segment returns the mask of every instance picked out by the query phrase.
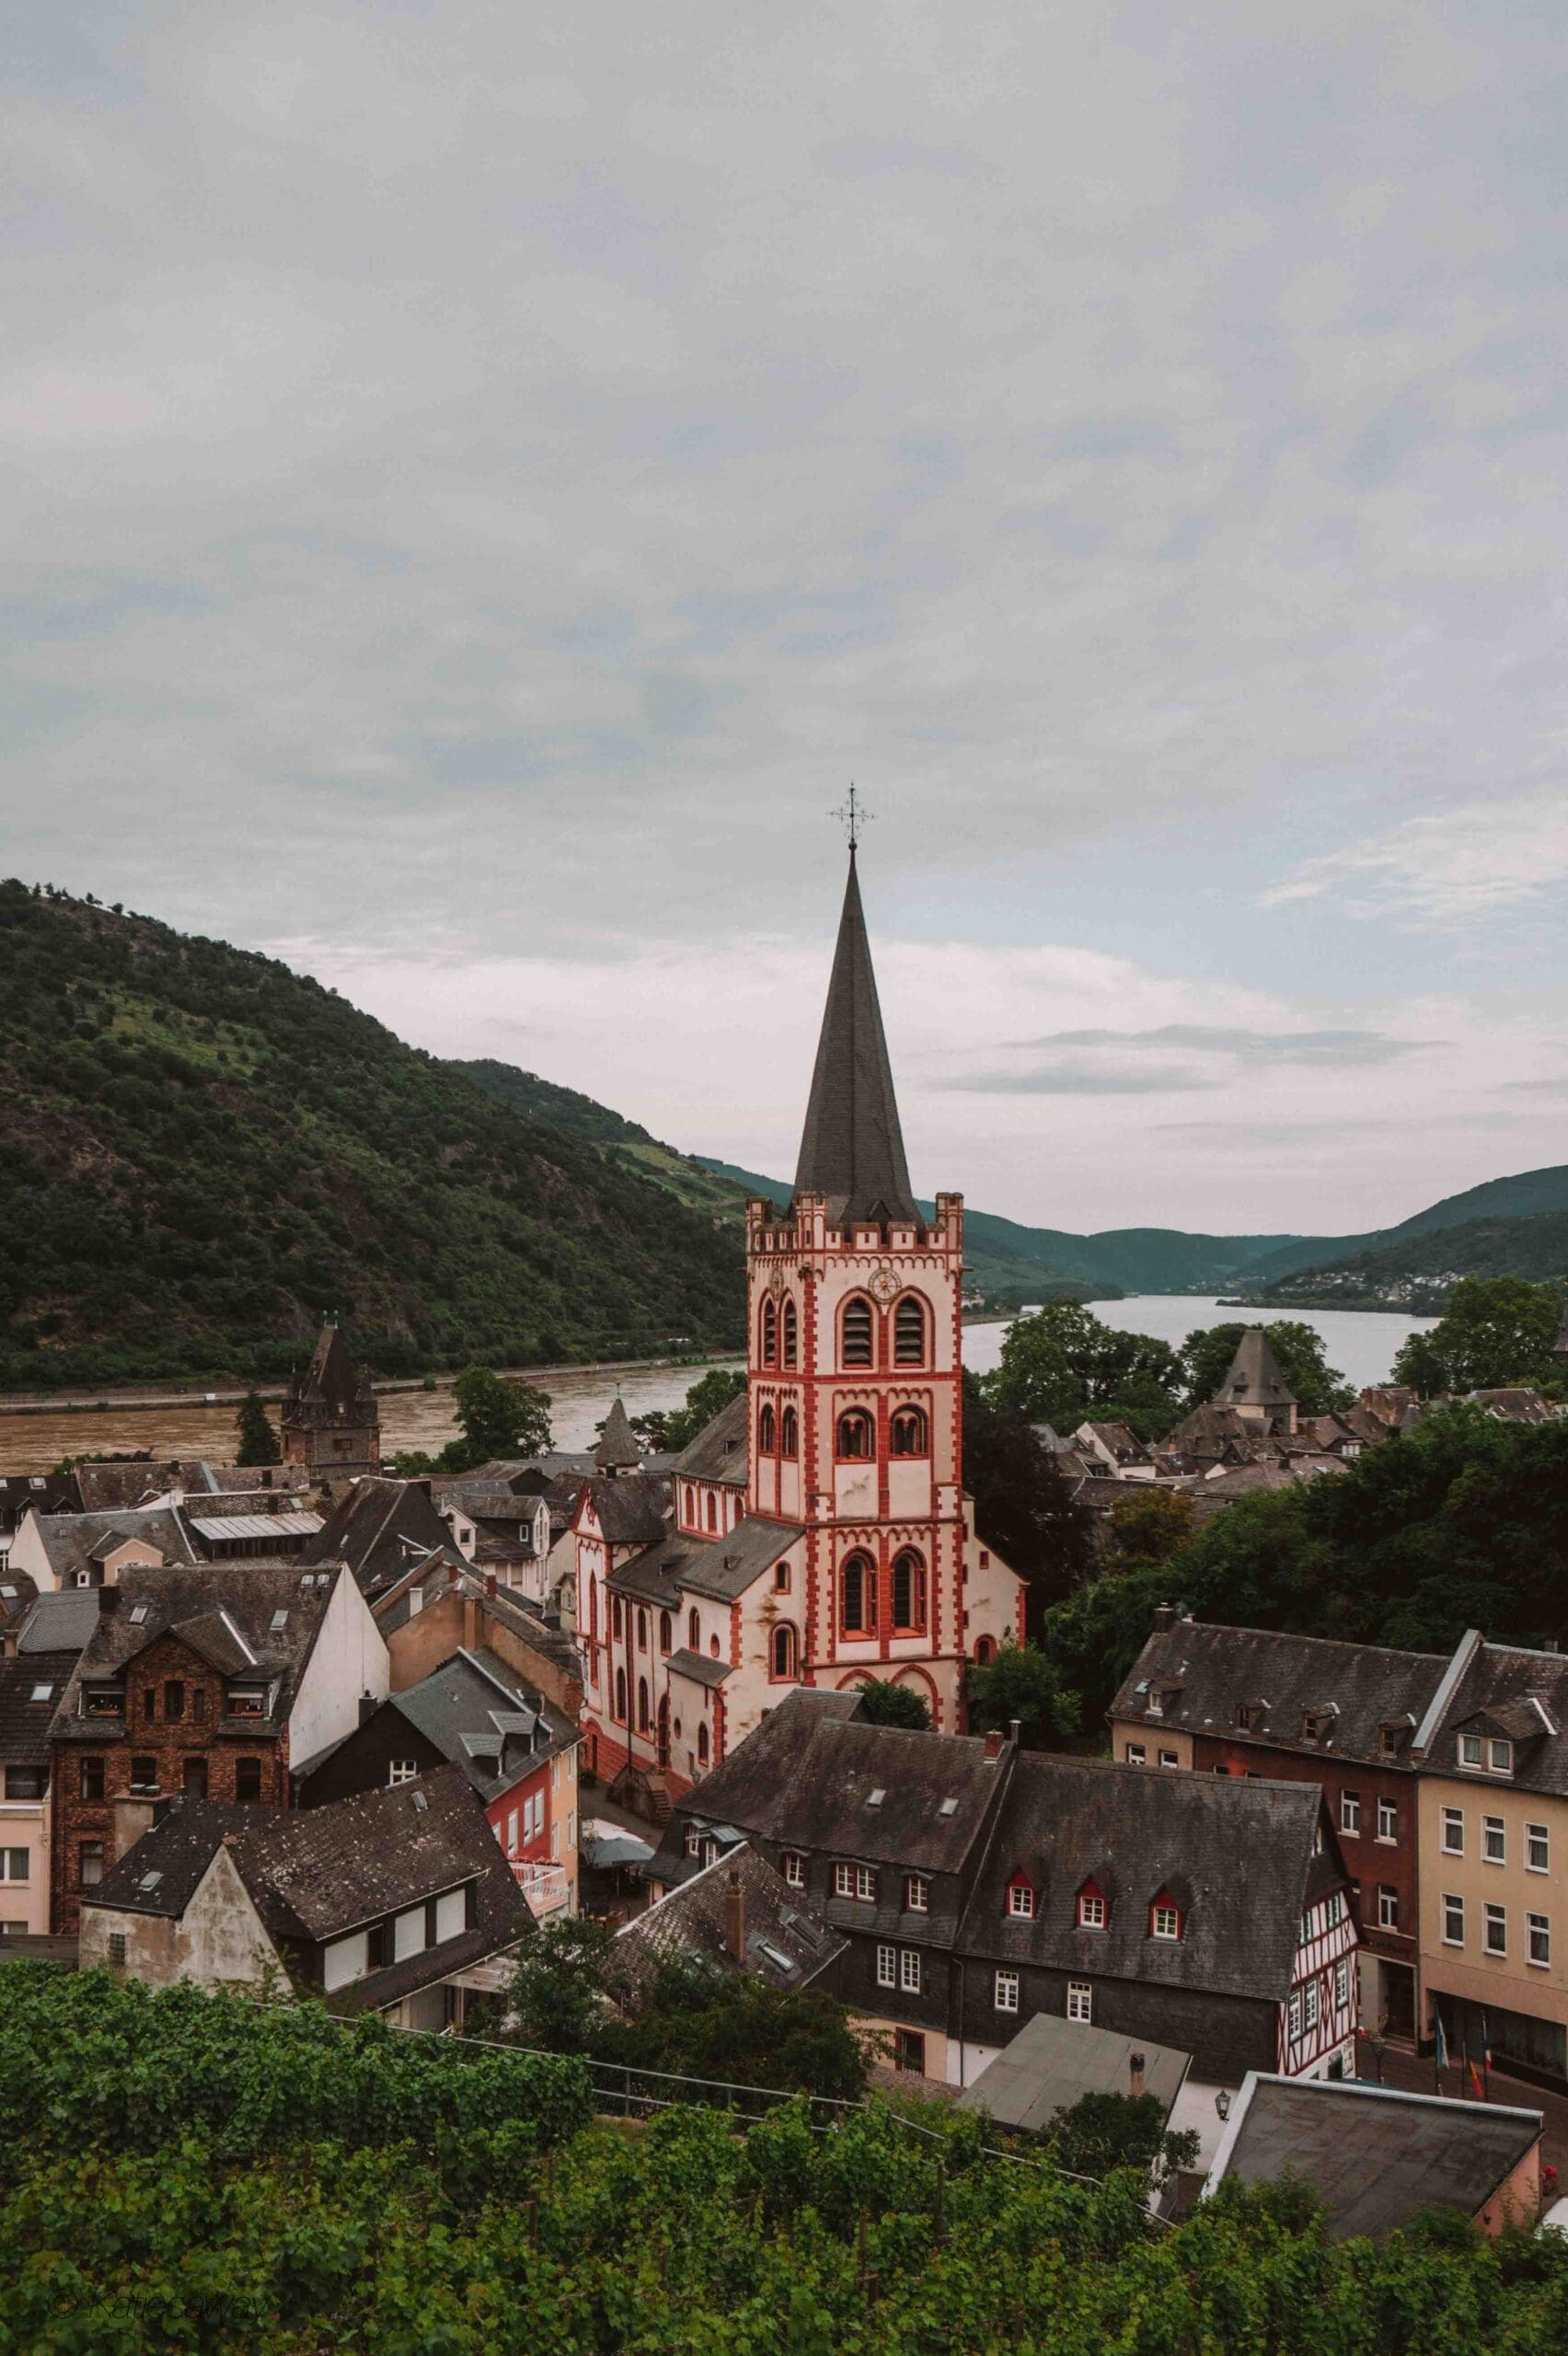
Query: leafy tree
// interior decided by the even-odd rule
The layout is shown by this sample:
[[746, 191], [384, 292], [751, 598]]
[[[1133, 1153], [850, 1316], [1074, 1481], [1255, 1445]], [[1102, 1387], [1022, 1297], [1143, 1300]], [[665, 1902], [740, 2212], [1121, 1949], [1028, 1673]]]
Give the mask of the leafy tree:
[[993, 1406], [977, 1377], [964, 1373], [963, 1482], [974, 1501], [975, 1527], [981, 1541], [1025, 1580], [1027, 1621], [1032, 1630], [1043, 1610], [1091, 1576], [1095, 1558], [1092, 1518], [1077, 1501], [1058, 1470], [1055, 1458], [1020, 1412]]
[[242, 1466], [269, 1466], [280, 1462], [282, 1454], [280, 1443], [259, 1395], [253, 1388], [242, 1401], [236, 1415], [236, 1462]]
[[715, 1367], [707, 1370], [688, 1390], [683, 1408], [666, 1413], [663, 1428], [663, 1448], [678, 1454], [692, 1443], [722, 1409], [745, 1391], [745, 1372], [739, 1368]]
[[1146, 1484], [1126, 1484], [1126, 1493], [1113, 1503], [1110, 1513], [1110, 1552], [1117, 1564], [1167, 1564], [1188, 1544], [1196, 1528], [1193, 1506], [1186, 1495]]
[[1003, 1645], [988, 1664], [970, 1663], [966, 1675], [966, 1717], [972, 1731], [1006, 1730], [1015, 1719], [1020, 1723], [1020, 1741], [1026, 1749], [1047, 1749], [1056, 1740], [1078, 1732], [1082, 1722], [1079, 1694], [1064, 1689], [1055, 1661], [1033, 1646]]
[[928, 1731], [932, 1724], [929, 1708], [923, 1695], [912, 1687], [883, 1680], [870, 1679], [859, 1688], [862, 1715], [872, 1723]]
[[544, 1922], [524, 1949], [513, 1978], [507, 2009], [509, 2031], [521, 2045], [538, 2050], [590, 2057], [601, 2052], [609, 2003], [617, 1987], [614, 1967], [615, 1925], [596, 1918], [580, 1916]]
[[1175, 1352], [1159, 1339], [1108, 1327], [1079, 1302], [1059, 1299], [1013, 1322], [1004, 1338], [998, 1368], [986, 1380], [987, 1396], [996, 1406], [1019, 1412], [1031, 1422], [1047, 1422], [1065, 1435], [1085, 1419], [1126, 1419], [1142, 1438], [1159, 1437], [1175, 1420], [1181, 1393], [1181, 1367]]
[[1558, 1285], [1501, 1276], [1462, 1278], [1453, 1288], [1445, 1315], [1430, 1332], [1412, 1334], [1395, 1360], [1392, 1380], [1413, 1387], [1424, 1396], [1528, 1384], [1556, 1393], [1562, 1384], [1562, 1368], [1551, 1353], [1563, 1309], [1563, 1293]]
[[533, 1386], [515, 1382], [485, 1367], [472, 1366], [458, 1376], [455, 1385], [455, 1403], [463, 1436], [444, 1449], [443, 1462], [448, 1470], [467, 1470], [492, 1460], [543, 1454], [551, 1447], [550, 1395]]
[[[1327, 1366], [1323, 1338], [1313, 1326], [1304, 1321], [1283, 1319], [1269, 1322], [1263, 1329], [1281, 1369], [1305, 1415], [1320, 1415], [1353, 1404], [1356, 1394], [1339, 1370]], [[1212, 1402], [1228, 1371], [1248, 1324], [1238, 1322], [1193, 1330], [1181, 1348], [1180, 1361], [1188, 1408]]]
[[1166, 2108], [1157, 2097], [1147, 2094], [1137, 2096], [1090, 2092], [1051, 2121], [1050, 2142], [1058, 2165], [1076, 2173], [1102, 2178], [1118, 2167], [1149, 2168], [1158, 2163], [1163, 2172], [1195, 2165], [1200, 2139], [1193, 2130], [1166, 2132]]

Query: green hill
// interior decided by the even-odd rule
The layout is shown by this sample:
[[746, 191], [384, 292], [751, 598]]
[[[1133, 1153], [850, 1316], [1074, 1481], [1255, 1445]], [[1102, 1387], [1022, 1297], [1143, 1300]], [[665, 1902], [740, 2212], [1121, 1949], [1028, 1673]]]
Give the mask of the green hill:
[[276, 1378], [289, 1369], [327, 1309], [340, 1311], [354, 1347], [384, 1373], [483, 1356], [500, 1361], [644, 1352], [679, 1339], [733, 1346], [742, 1333], [741, 1255], [736, 1232], [625, 1160], [618, 1133], [605, 1147], [588, 1132], [589, 1100], [537, 1083], [534, 1103], [501, 1102], [463, 1072], [408, 1045], [329, 990], [265, 957], [13, 882], [0, 884], [0, 1086], [6, 1103], [6, 1151], [0, 1158], [0, 1386], [29, 1387], [223, 1373]]
[[1425, 1228], [1330, 1264], [1280, 1278], [1260, 1297], [1272, 1304], [1310, 1306], [1400, 1306], [1419, 1314], [1441, 1314], [1453, 1284], [1464, 1276], [1512, 1276], [1534, 1281], [1562, 1281], [1568, 1275], [1568, 1212], [1559, 1211], [1516, 1218], [1474, 1219], [1457, 1224]]

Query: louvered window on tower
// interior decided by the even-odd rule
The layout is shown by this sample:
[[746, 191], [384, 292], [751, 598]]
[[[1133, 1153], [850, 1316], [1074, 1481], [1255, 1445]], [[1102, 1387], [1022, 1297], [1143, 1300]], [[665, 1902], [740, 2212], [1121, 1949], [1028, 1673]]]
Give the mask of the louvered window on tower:
[[870, 1368], [872, 1364], [872, 1345], [873, 1324], [870, 1302], [857, 1296], [846, 1305], [842, 1322], [842, 1361], [845, 1367]]
[[782, 1363], [785, 1368], [794, 1368], [798, 1361], [798, 1319], [796, 1306], [792, 1299], [786, 1299], [782, 1313]]
[[761, 1361], [766, 1366], [775, 1366], [778, 1362], [778, 1307], [775, 1300], [767, 1299], [763, 1305], [761, 1323]]
[[900, 1365], [921, 1365], [926, 1359], [926, 1318], [923, 1305], [918, 1298], [911, 1295], [900, 1299], [895, 1312], [894, 1330], [894, 1362]]

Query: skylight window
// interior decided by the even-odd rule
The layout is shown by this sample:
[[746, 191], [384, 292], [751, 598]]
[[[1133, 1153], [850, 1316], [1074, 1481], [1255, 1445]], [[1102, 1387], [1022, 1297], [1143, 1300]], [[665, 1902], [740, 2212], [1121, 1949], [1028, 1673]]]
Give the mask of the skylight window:
[[157, 1888], [163, 1877], [161, 1870], [152, 1869], [143, 1873], [138, 1884], [139, 1888], [144, 1892], [150, 1892]]
[[144, 1602], [134, 1605], [129, 1616], [132, 1624], [141, 1624], [145, 1622], [149, 1614], [150, 1606]]
[[867, 1805], [873, 1807], [880, 1807], [883, 1803], [886, 1796], [886, 1787], [876, 1787], [869, 1794]]
[[951, 1796], [943, 1798], [940, 1805], [939, 1815], [944, 1818], [951, 1818], [956, 1812], [958, 1803], [956, 1798]]
[[270, 1623], [270, 1632], [273, 1634], [281, 1633], [286, 1628], [289, 1615], [286, 1608], [274, 1611]]
[[41, 1703], [50, 1700], [53, 1690], [52, 1683], [40, 1681], [32, 1688], [30, 1699], [34, 1703]]

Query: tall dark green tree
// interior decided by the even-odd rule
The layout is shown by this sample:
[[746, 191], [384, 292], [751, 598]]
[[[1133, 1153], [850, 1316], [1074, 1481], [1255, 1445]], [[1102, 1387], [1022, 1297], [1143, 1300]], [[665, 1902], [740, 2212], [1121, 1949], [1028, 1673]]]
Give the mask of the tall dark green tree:
[[1064, 1435], [1086, 1418], [1127, 1420], [1143, 1438], [1159, 1437], [1178, 1416], [1182, 1393], [1182, 1370], [1175, 1351], [1158, 1338], [1110, 1327], [1077, 1301], [1058, 1300], [1012, 1322], [1004, 1339], [997, 1369], [986, 1381], [986, 1392], [994, 1405], [1018, 1413], [1030, 1423], [1047, 1422]]
[[676, 1454], [690, 1445], [722, 1409], [745, 1390], [745, 1373], [741, 1368], [715, 1367], [707, 1370], [688, 1390], [683, 1408], [667, 1412], [663, 1419], [663, 1448]]
[[550, 1397], [543, 1390], [505, 1378], [489, 1368], [471, 1367], [459, 1375], [454, 1387], [456, 1411], [463, 1436], [444, 1449], [443, 1461], [449, 1470], [467, 1470], [494, 1459], [532, 1456], [547, 1452], [551, 1446]]
[[1023, 1748], [1041, 1750], [1078, 1732], [1083, 1721], [1080, 1695], [1066, 1687], [1056, 1661], [1036, 1646], [1003, 1645], [988, 1664], [971, 1663], [966, 1673], [966, 1720], [972, 1731], [1007, 1730], [1013, 1721], [1019, 1722]]
[[870, 1679], [860, 1687], [861, 1714], [871, 1723], [899, 1727], [913, 1730], [928, 1730], [932, 1725], [929, 1707], [922, 1695], [911, 1687], [884, 1680]]
[[1094, 1563], [1093, 1524], [1088, 1511], [1075, 1500], [1052, 1455], [1021, 1413], [993, 1406], [976, 1377], [966, 1372], [963, 1380], [963, 1483], [974, 1501], [975, 1528], [982, 1541], [1025, 1580], [1030, 1626], [1047, 1607], [1090, 1576]]
[[242, 1466], [271, 1466], [280, 1462], [282, 1453], [279, 1440], [259, 1393], [253, 1388], [242, 1401], [236, 1415], [236, 1462]]
[[1424, 1396], [1519, 1385], [1545, 1388], [1556, 1394], [1563, 1385], [1564, 1369], [1551, 1354], [1563, 1311], [1564, 1297], [1561, 1286], [1504, 1276], [1464, 1278], [1455, 1285], [1443, 1318], [1428, 1332], [1411, 1334], [1394, 1363], [1393, 1381], [1410, 1384]]

